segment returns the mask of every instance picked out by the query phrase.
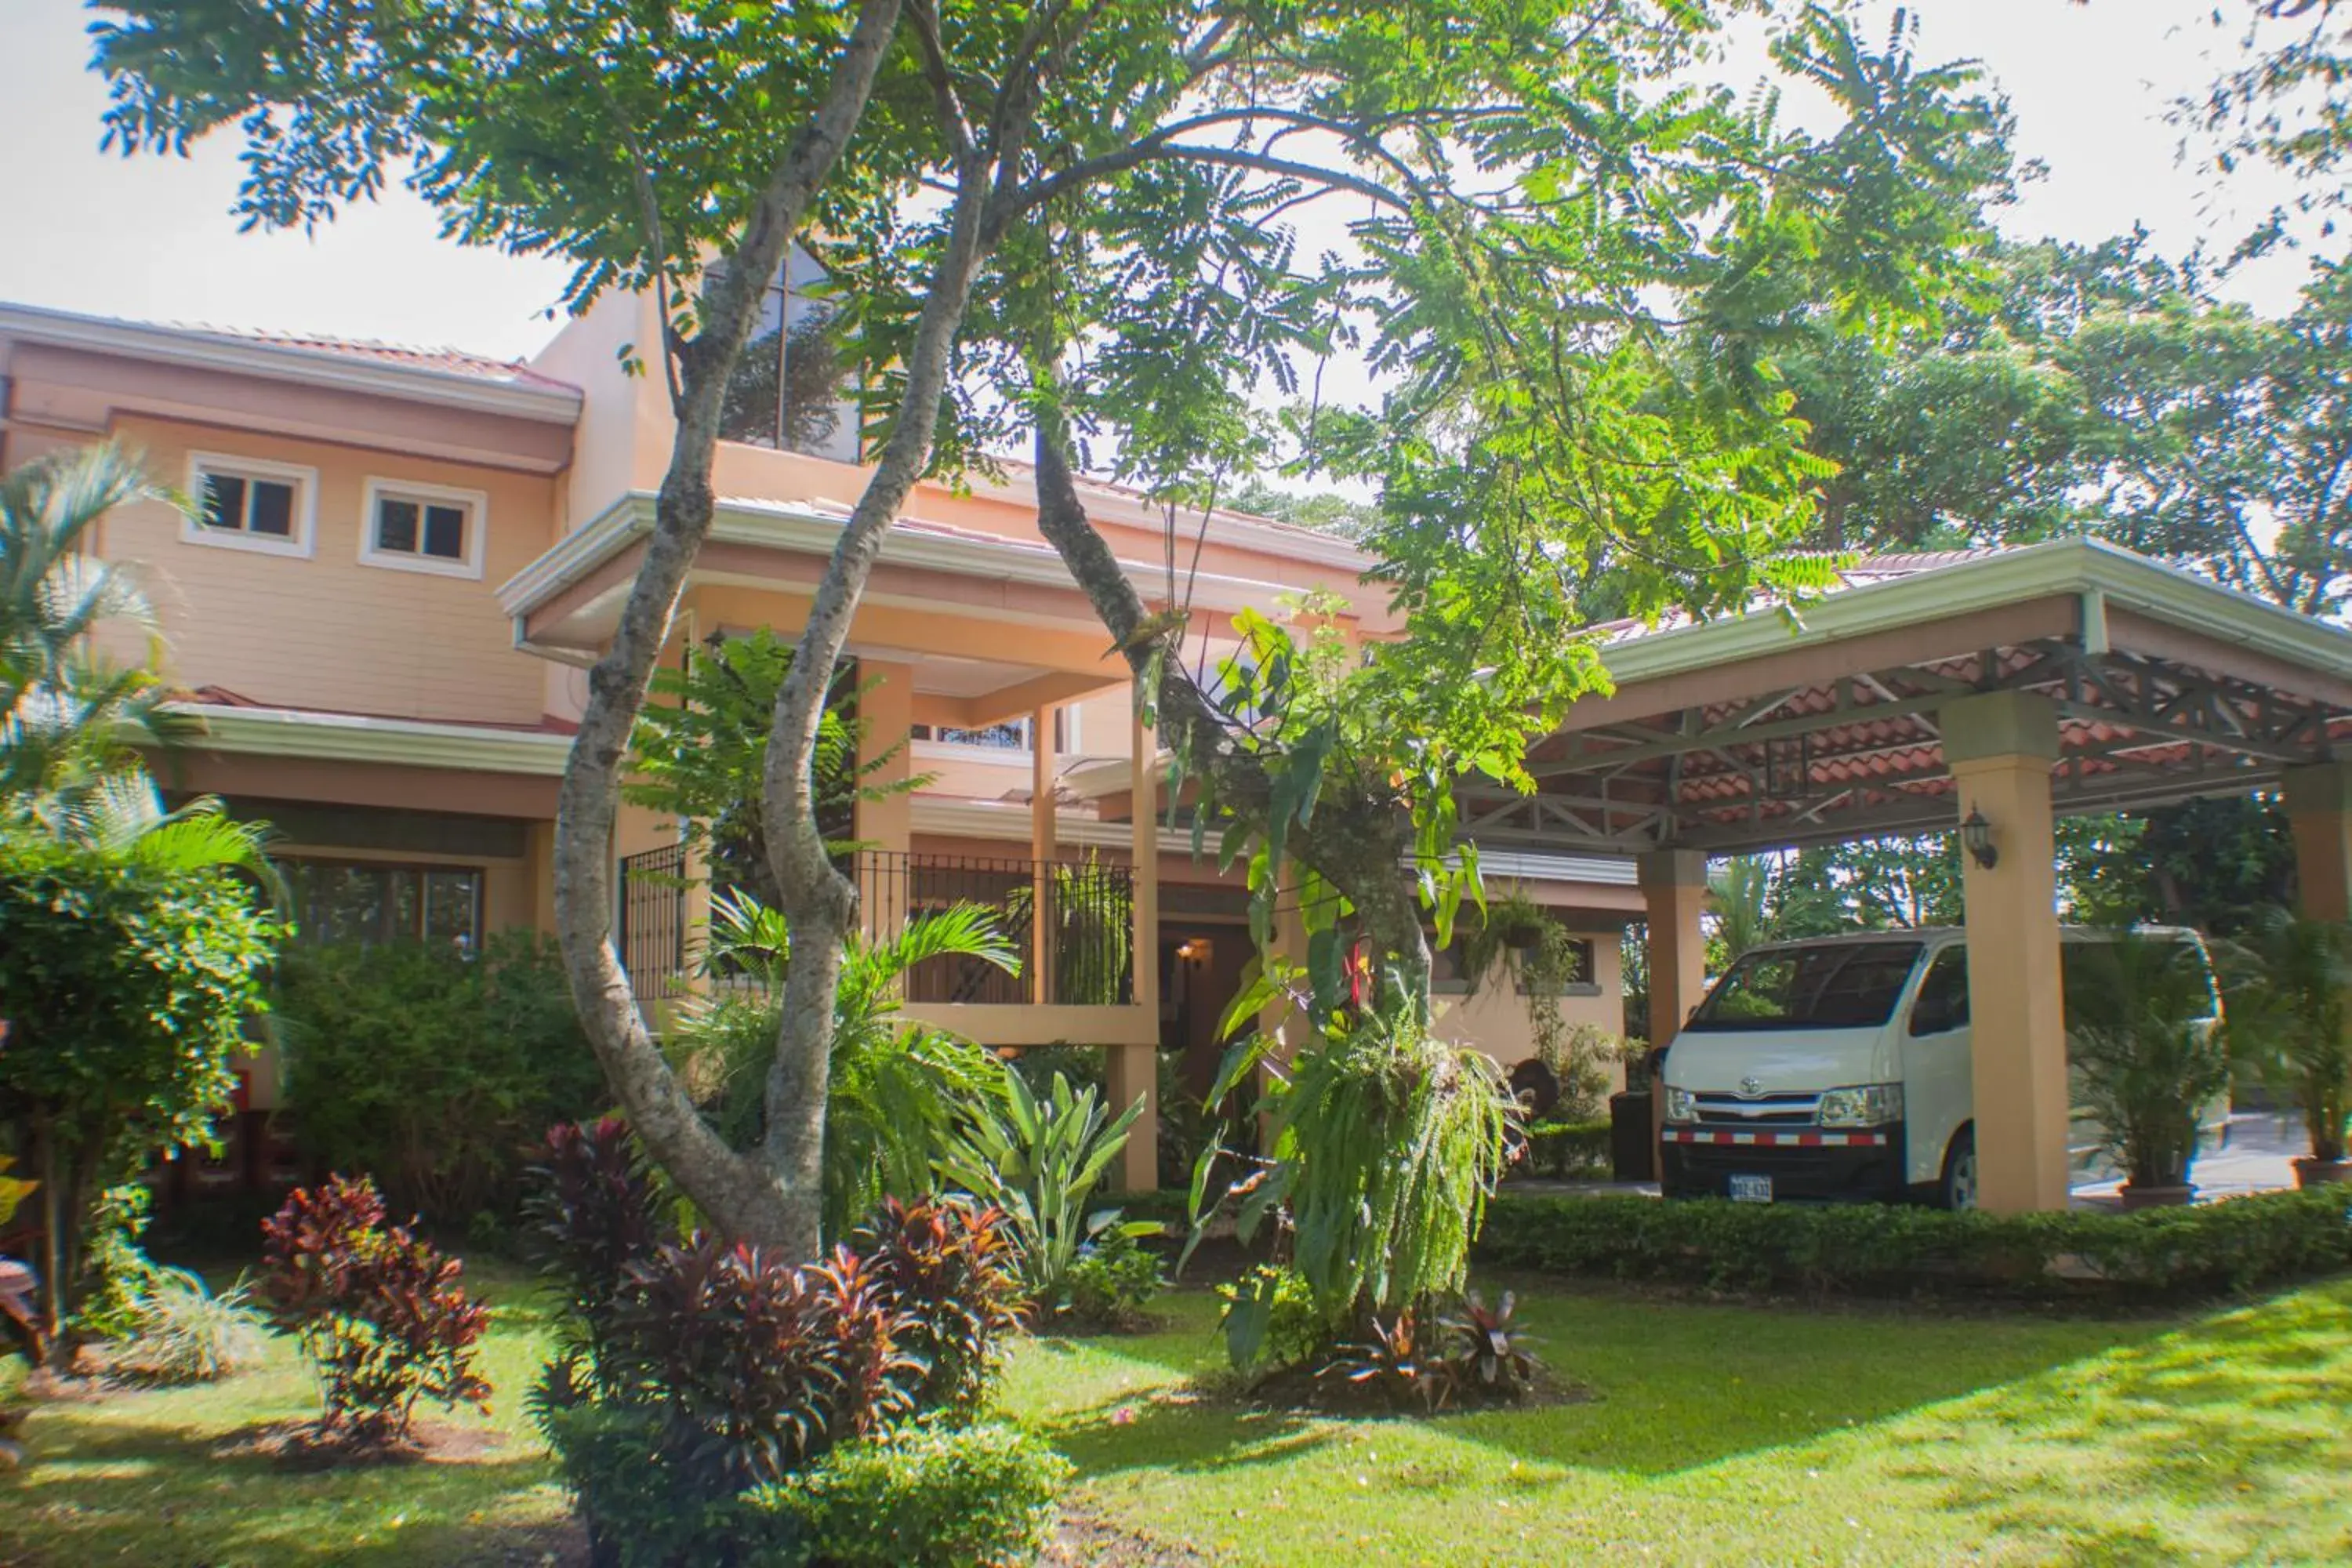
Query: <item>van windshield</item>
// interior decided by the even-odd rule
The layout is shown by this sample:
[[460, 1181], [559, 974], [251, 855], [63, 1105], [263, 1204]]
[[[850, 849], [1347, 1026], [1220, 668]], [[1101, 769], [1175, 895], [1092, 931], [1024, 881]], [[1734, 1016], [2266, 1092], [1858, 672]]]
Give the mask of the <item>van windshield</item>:
[[1740, 958], [1718, 982], [1685, 1028], [1732, 1031], [1874, 1027], [1888, 1019], [1923, 949], [1917, 941], [1886, 941], [1753, 952]]

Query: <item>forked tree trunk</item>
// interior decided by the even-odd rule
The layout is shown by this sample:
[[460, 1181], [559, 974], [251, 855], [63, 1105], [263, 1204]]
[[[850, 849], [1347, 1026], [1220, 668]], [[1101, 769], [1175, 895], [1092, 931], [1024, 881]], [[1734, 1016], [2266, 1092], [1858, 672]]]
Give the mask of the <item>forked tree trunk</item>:
[[610, 647], [590, 672], [588, 696], [562, 784], [554, 852], [556, 919], [575, 1006], [610, 1085], [640, 1137], [682, 1190], [728, 1235], [750, 1241], [799, 1245], [803, 1240], [801, 1194], [761, 1157], [732, 1151], [701, 1117], [649, 1033], [613, 942], [612, 849], [620, 774], [654, 669], [668, 639], [686, 579], [712, 521], [714, 500], [710, 475], [724, 393], [767, 286], [861, 116], [897, 23], [900, 0], [865, 0], [822, 105], [782, 155], [723, 275], [702, 293], [698, 335], [679, 353], [679, 390], [671, 461], [658, 495], [653, 530]]
[[826, 692], [885, 536], [929, 464], [956, 340], [973, 286], [990, 247], [991, 165], [1017, 163], [1017, 156], [1000, 149], [992, 159], [970, 154], [961, 161], [946, 249], [919, 321], [897, 424], [827, 564], [776, 702], [764, 763], [763, 811], [770, 861], [792, 945], [776, 1049], [765, 1086], [762, 1157], [782, 1194], [787, 1230], [782, 1239], [805, 1256], [815, 1256], [821, 1243], [824, 1131], [835, 1012], [845, 943], [858, 917], [856, 888], [835, 868], [817, 819], [814, 773], [815, 746]]

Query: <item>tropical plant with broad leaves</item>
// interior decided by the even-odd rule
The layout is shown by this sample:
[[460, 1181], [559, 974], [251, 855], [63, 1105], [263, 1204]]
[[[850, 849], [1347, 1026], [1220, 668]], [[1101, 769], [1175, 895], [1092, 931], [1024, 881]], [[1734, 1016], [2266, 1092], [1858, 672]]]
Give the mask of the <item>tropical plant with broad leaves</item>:
[[2065, 948], [2068, 1057], [2080, 1079], [2080, 1097], [2095, 1120], [2101, 1146], [2126, 1167], [2131, 1189], [2166, 1189], [2187, 1184], [2204, 1111], [2229, 1087], [2230, 1068], [2211, 977], [2199, 948], [2172, 935], [2119, 931], [2095, 942], [2071, 943]]
[[2313, 1162], [2336, 1163], [2346, 1158], [2347, 1122], [2352, 1122], [2352, 1038], [2347, 1038], [2347, 991], [2352, 988], [2352, 930], [2343, 922], [2305, 917], [2276, 906], [2261, 911], [2222, 952], [2233, 982], [2229, 988], [2226, 1030], [2240, 1053], [2275, 1087], [2289, 1092], [2305, 1121]]
[[[1254, 1035], [1229, 1051], [1214, 1099], [1262, 1068], [1268, 1082], [1255, 1112], [1272, 1131], [1271, 1156], [1254, 1174], [1213, 1198], [1207, 1191], [1208, 1157], [1197, 1168], [1192, 1196], [1194, 1243], [1223, 1203], [1235, 1203], [1237, 1229], [1245, 1241], [1268, 1224], [1286, 1224], [1294, 1264], [1308, 1287], [1329, 1342], [1360, 1339], [1383, 1316], [1426, 1311], [1433, 1301], [1459, 1292], [1466, 1277], [1470, 1244], [1502, 1173], [1518, 1114], [1507, 1084], [1489, 1057], [1435, 1038], [1406, 1001], [1358, 1014], [1318, 996], [1312, 1004], [1328, 1021], [1286, 1065], [1273, 1058], [1276, 1036]], [[1261, 1354], [1275, 1299], [1270, 1288], [1236, 1298], [1224, 1321], [1228, 1353], [1244, 1369]]]
[[[93, 548], [97, 525], [110, 511], [145, 501], [181, 504], [150, 480], [142, 463], [112, 442], [37, 458], [0, 478], [0, 802], [57, 793], [70, 800], [91, 784], [134, 763], [129, 742], [169, 745], [200, 731], [199, 723], [167, 708], [168, 690], [151, 668], [160, 643], [155, 609], [131, 568], [100, 557]], [[151, 658], [146, 664], [117, 666], [93, 650], [92, 638], [108, 626], [125, 626], [147, 636]]]
[[[633, 734], [629, 781], [621, 787], [624, 801], [666, 814], [681, 824], [688, 844], [703, 849], [714, 884], [737, 888], [772, 906], [775, 900], [761, 802], [772, 712], [793, 658], [793, 647], [761, 626], [742, 637], [713, 636], [687, 654], [681, 666], [658, 669]], [[883, 776], [907, 747], [904, 739], [865, 755], [870, 725], [856, 716], [858, 701], [877, 682], [856, 680], [853, 665], [837, 669], [820, 718], [812, 760], [816, 816], [835, 853], [853, 851], [856, 806], [922, 789], [931, 775], [886, 781]]]
[[[837, 1238], [889, 1196], [910, 1202], [933, 1189], [933, 1170], [967, 1109], [1002, 1095], [1007, 1072], [995, 1056], [961, 1035], [905, 1019], [901, 1006], [905, 978], [920, 964], [962, 961], [1017, 973], [1020, 960], [990, 910], [970, 903], [911, 916], [894, 934], [877, 940], [855, 933], [845, 942], [835, 1004], [825, 1155], [825, 1234]], [[713, 896], [705, 959], [711, 991], [681, 1005], [668, 1047], [709, 1118], [737, 1147], [750, 1147], [762, 1136], [766, 1079], [793, 949], [783, 913], [739, 889]]]
[[1144, 1108], [1141, 1098], [1116, 1116], [1093, 1088], [1075, 1091], [1059, 1073], [1042, 1097], [1017, 1075], [1008, 1075], [1001, 1102], [977, 1105], [939, 1163], [940, 1177], [1005, 1213], [1018, 1249], [1021, 1286], [1034, 1313], [1047, 1318], [1067, 1305], [1070, 1272], [1087, 1244], [1122, 1230], [1138, 1237], [1159, 1233], [1153, 1222], [1124, 1222], [1117, 1210], [1088, 1206]]

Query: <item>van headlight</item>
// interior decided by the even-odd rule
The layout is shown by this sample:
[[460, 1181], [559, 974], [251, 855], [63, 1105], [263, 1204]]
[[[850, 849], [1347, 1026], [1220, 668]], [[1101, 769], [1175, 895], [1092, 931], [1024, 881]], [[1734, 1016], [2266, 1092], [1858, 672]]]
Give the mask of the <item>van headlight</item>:
[[1670, 1122], [1694, 1122], [1698, 1120], [1697, 1099], [1696, 1092], [1691, 1089], [1667, 1087], [1664, 1090], [1664, 1120]]
[[1901, 1121], [1904, 1114], [1903, 1091], [1899, 1083], [1834, 1088], [1822, 1094], [1818, 1106], [1818, 1124], [1825, 1128], [1861, 1128]]

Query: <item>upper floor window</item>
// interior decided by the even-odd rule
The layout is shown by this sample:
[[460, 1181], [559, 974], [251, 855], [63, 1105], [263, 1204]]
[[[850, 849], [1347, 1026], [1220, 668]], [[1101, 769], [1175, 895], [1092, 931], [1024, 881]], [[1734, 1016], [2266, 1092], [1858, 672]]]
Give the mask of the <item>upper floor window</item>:
[[373, 479], [367, 485], [360, 560], [369, 564], [469, 577], [480, 576], [488, 501], [482, 492]]
[[839, 307], [828, 295], [831, 281], [814, 258], [795, 245], [764, 294], [759, 318], [728, 384], [721, 414], [721, 438], [852, 463], [859, 458], [859, 413], [853, 395], [854, 371], [844, 360]]
[[184, 526], [183, 538], [190, 542], [299, 556], [311, 553], [318, 475], [314, 468], [244, 458], [205, 453], [192, 453], [189, 491], [198, 505]]
[[[1024, 718], [976, 729], [968, 729], [917, 723], [909, 728], [913, 740], [1027, 753], [1031, 746], [1031, 721]], [[1079, 750], [1078, 717], [1074, 710], [1064, 708], [1054, 710], [1053, 742], [1057, 752], [1068, 753]]]

